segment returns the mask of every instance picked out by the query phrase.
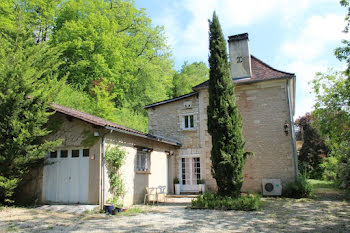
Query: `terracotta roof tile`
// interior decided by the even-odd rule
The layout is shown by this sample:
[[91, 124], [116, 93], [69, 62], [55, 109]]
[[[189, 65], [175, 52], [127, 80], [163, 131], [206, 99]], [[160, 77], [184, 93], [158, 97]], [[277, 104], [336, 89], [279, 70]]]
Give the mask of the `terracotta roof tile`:
[[[260, 81], [277, 79], [286, 78], [291, 78], [295, 76], [293, 73], [290, 73], [278, 70], [268, 65], [259, 59], [251, 55], [251, 61], [252, 75], [250, 78], [234, 79], [233, 78], [234, 83], [241, 84]], [[206, 81], [192, 88], [194, 90], [208, 87], [208, 81]]]
[[[262, 81], [269, 80], [274, 80], [287, 78], [291, 78], [295, 76], [295, 74], [282, 71], [276, 69], [268, 65], [259, 59], [252, 55], [251, 56], [251, 60], [252, 76], [249, 78], [233, 79], [234, 83], [239, 84], [245, 84]], [[194, 95], [197, 94], [196, 90], [199, 89], [208, 87], [208, 80], [192, 88], [194, 92], [180, 96], [170, 99], [154, 103], [147, 105], [144, 108], [146, 109], [152, 107], [154, 107], [168, 103], [180, 100]], [[240, 35], [237, 36], [248, 36], [244, 34]]]

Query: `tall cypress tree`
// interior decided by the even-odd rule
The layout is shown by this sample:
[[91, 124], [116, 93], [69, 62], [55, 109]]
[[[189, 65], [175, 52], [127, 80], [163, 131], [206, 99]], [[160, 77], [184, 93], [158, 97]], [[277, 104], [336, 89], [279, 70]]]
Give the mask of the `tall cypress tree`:
[[244, 141], [242, 133], [242, 121], [236, 105], [235, 88], [230, 76], [228, 57], [226, 48], [226, 44], [218, 18], [214, 11], [212, 21], [209, 21], [209, 51], [210, 49], [209, 64], [210, 69], [209, 76], [209, 95], [208, 118], [208, 130], [212, 138], [212, 149], [211, 153], [212, 169], [212, 175], [216, 180], [218, 188], [218, 194], [224, 196], [239, 197], [240, 191], [243, 181], [243, 172], [245, 159], [244, 148]]

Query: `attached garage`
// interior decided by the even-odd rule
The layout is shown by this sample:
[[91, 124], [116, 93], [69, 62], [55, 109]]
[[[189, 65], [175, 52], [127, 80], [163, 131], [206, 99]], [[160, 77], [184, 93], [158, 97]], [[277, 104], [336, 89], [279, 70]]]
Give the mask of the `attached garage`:
[[[62, 141], [55, 151], [50, 152], [46, 157], [44, 166], [37, 178], [33, 180], [28, 189], [32, 193], [23, 193], [23, 197], [32, 195], [43, 203], [78, 204], [87, 204], [103, 206], [112, 195], [109, 184], [108, 169], [103, 158], [107, 149], [117, 146], [126, 152], [125, 162], [120, 170], [125, 190], [123, 201], [124, 206], [129, 206], [136, 203], [143, 202], [144, 195], [147, 187], [167, 186], [167, 158], [180, 146], [178, 142], [158, 137], [131, 129], [92, 115], [59, 105], [51, 104], [56, 112], [51, 116], [50, 121], [54, 126], [51, 134], [44, 138], [48, 141]], [[147, 160], [137, 160], [141, 148], [149, 148], [150, 153]], [[142, 165], [142, 161], [150, 167], [148, 171]]]
[[64, 148], [50, 153], [48, 156], [47, 163], [44, 167], [43, 186], [44, 200], [45, 202], [62, 203], [73, 203], [88, 204], [89, 180], [89, 149], [80, 149], [76, 148], [72, 149], [68, 149]]

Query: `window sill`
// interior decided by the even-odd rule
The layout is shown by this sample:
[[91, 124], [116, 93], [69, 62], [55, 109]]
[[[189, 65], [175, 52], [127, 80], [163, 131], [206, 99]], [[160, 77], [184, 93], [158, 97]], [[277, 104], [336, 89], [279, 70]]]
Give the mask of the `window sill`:
[[189, 129], [182, 128], [182, 131], [196, 131], [198, 129], [194, 128], [187, 128]]
[[136, 174], [151, 174], [151, 172], [149, 171], [136, 171]]

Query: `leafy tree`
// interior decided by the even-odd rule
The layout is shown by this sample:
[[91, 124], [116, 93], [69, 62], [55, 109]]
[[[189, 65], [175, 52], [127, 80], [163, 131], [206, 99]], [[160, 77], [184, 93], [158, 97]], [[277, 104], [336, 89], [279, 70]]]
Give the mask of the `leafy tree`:
[[31, 33], [27, 33], [23, 24], [22, 26], [25, 12], [19, 7], [11, 13], [17, 25], [17, 31], [7, 30], [2, 30], [0, 36], [1, 49], [0, 58], [0, 166], [0, 203], [13, 203], [13, 198], [18, 186], [28, 174], [31, 169], [43, 165], [44, 155], [58, 145], [60, 141], [49, 142], [43, 141], [43, 137], [50, 132], [44, 128], [48, 118], [53, 113], [48, 112], [49, 107], [50, 97], [49, 93], [53, 93], [48, 86], [41, 85], [43, 81], [56, 78], [52, 74], [57, 68], [57, 51], [49, 48], [44, 44], [38, 45], [34, 45], [34, 38]]
[[298, 159], [300, 163], [300, 168], [305, 170], [303, 171], [309, 175], [310, 175], [310, 178], [318, 179], [322, 178], [322, 169], [320, 166], [323, 161], [322, 155], [327, 155], [329, 150], [324, 141], [320, 136], [317, 131], [312, 125], [313, 120], [310, 113], [306, 113], [305, 115], [296, 120], [297, 125], [302, 129], [304, 142], [299, 154]]
[[347, 70], [346, 72], [332, 72], [328, 74], [323, 74], [319, 73], [313, 81], [313, 88], [316, 95], [316, 99], [315, 110], [313, 114], [316, 118], [314, 123], [320, 134], [325, 139], [327, 144], [331, 149], [331, 155], [337, 157], [339, 162], [338, 165], [338, 173], [337, 175], [344, 187], [350, 187], [350, 110], [349, 106], [350, 100], [349, 78]]
[[[315, 124], [319, 132], [325, 139], [331, 150], [331, 154], [337, 158], [338, 162], [338, 167], [337, 176], [343, 187], [350, 188], [350, 77], [350, 42], [346, 40], [343, 40], [344, 47], [336, 48], [335, 53], [336, 57], [340, 60], [345, 60], [348, 65], [347, 69], [343, 72], [338, 72], [330, 71], [324, 74], [318, 73], [316, 78], [313, 81], [313, 88], [316, 95], [316, 101], [314, 115], [316, 120]], [[348, 0], [341, 0], [340, 4], [348, 9], [347, 14], [345, 18], [347, 25], [343, 31], [348, 34], [350, 22], [350, 6]]]
[[60, 72], [64, 74], [68, 72], [67, 82], [76, 88], [89, 93], [89, 86], [96, 80], [105, 79], [114, 86], [112, 92], [116, 95], [115, 102], [117, 108], [127, 104], [134, 109], [142, 112], [145, 104], [167, 98], [171, 84], [173, 72], [169, 49], [165, 43], [164, 33], [162, 27], [151, 27], [151, 21], [142, 10], [137, 10], [131, 1], [113, 0], [109, 1], [69, 0], [62, 3], [55, 22], [51, 43], [63, 50], [61, 58], [63, 63], [60, 67]]
[[212, 21], [209, 21], [209, 48], [210, 52], [209, 61], [209, 95], [208, 118], [208, 131], [212, 137], [212, 149], [211, 153], [212, 169], [212, 173], [217, 182], [219, 195], [226, 195], [236, 197], [240, 196], [240, 191], [243, 181], [243, 172], [245, 160], [244, 149], [244, 141], [242, 133], [242, 121], [236, 105], [235, 88], [230, 76], [228, 58], [226, 47], [226, 41], [224, 38], [218, 18], [214, 11]]
[[195, 62], [191, 64], [189, 64], [185, 62], [180, 71], [175, 74], [173, 78], [173, 97], [174, 97], [186, 94], [191, 92], [192, 91], [192, 87], [197, 85], [207, 80], [208, 80], [209, 75], [209, 71], [205, 63], [201, 62]]
[[[19, 32], [18, 26], [22, 27], [22, 30], [29, 34], [32, 34], [34, 40], [38, 43], [47, 40], [51, 32], [54, 19], [55, 11], [62, 0], [32, 0], [28, 1], [24, 0], [2, 0], [0, 3], [0, 31], [5, 33], [10, 36], [14, 39]], [[21, 23], [22, 24], [18, 25], [16, 20], [18, 10], [22, 10], [21, 17]]]

